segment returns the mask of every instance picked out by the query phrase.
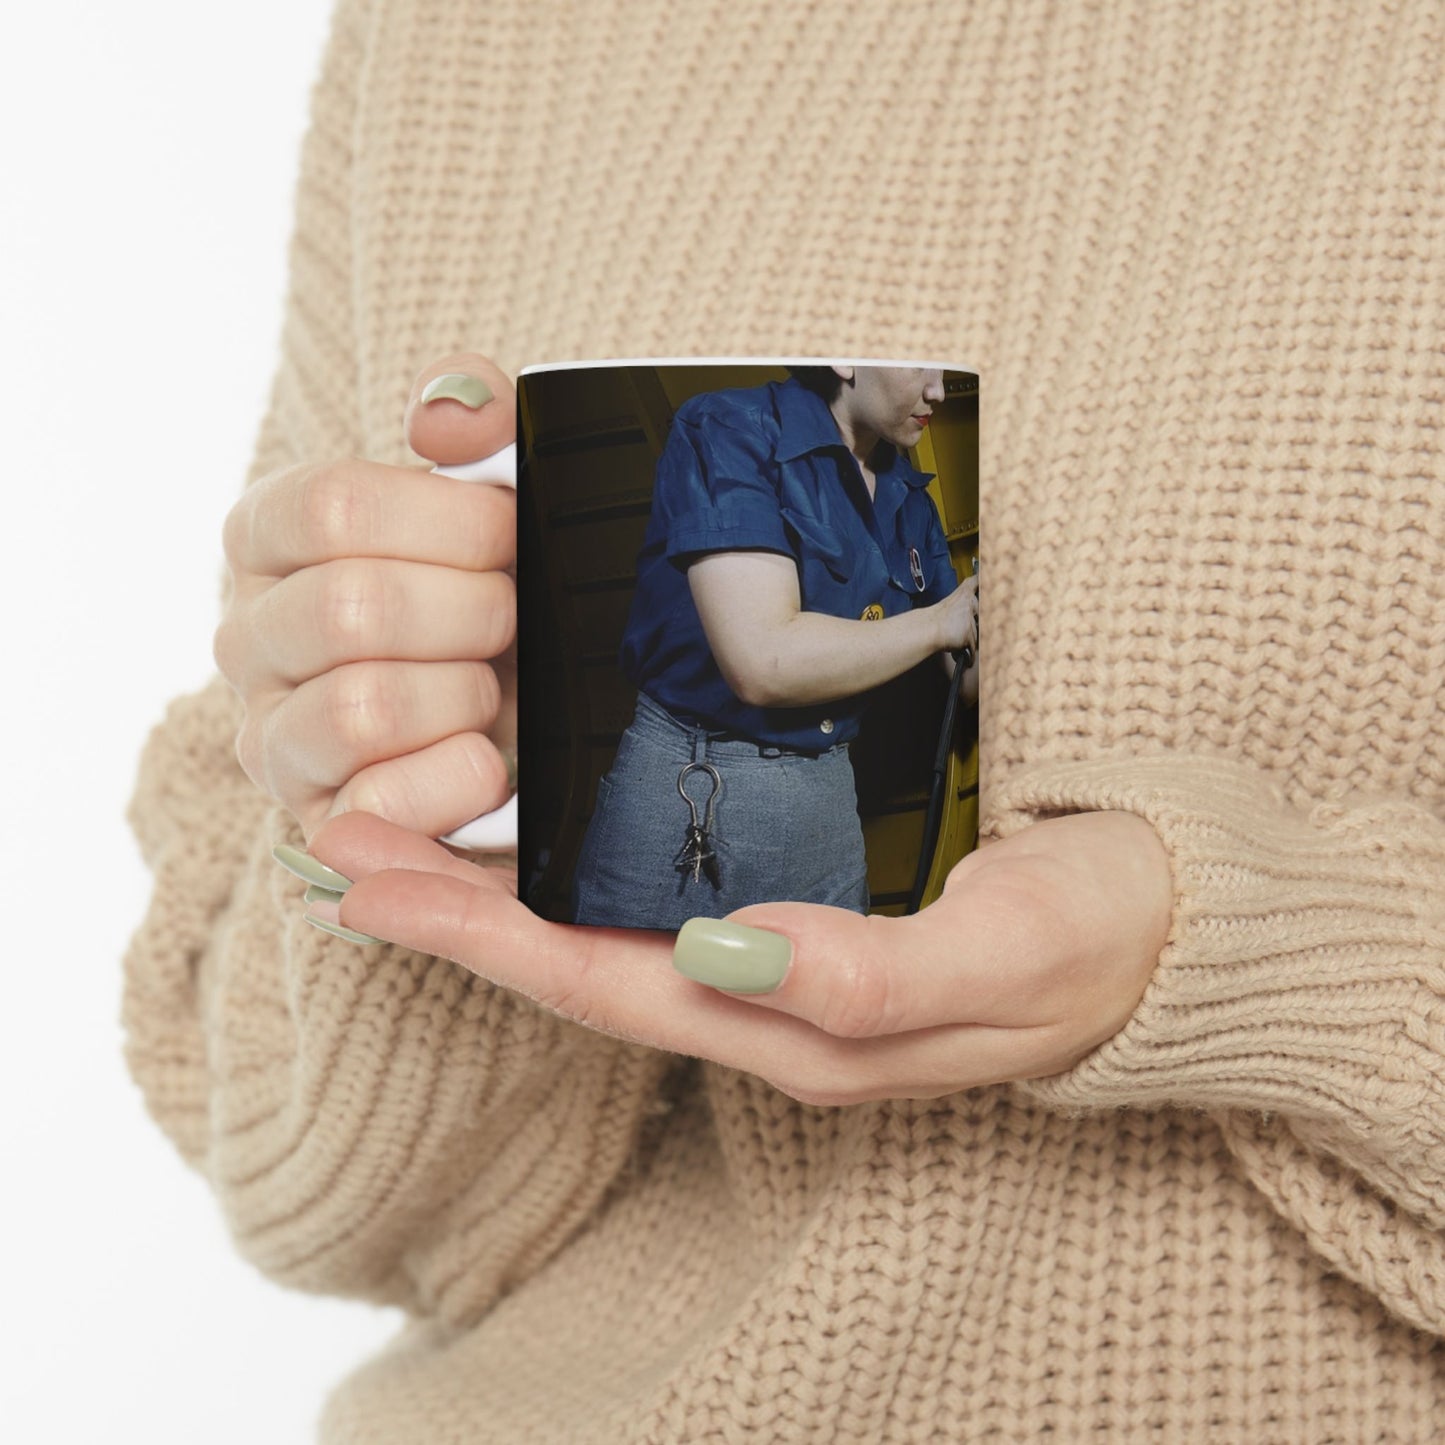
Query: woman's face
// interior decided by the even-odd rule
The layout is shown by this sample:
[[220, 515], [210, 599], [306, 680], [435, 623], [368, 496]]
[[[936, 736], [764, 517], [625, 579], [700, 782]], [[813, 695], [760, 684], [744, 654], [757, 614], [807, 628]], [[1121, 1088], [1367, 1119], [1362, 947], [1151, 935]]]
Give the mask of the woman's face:
[[[921, 437], [934, 408], [944, 397], [943, 371], [937, 369], [874, 367], [840, 368], [845, 374], [845, 385], [839, 398], [855, 430], [864, 429], [904, 450], [915, 446]], [[846, 371], [851, 371], [851, 385], [847, 384]]]

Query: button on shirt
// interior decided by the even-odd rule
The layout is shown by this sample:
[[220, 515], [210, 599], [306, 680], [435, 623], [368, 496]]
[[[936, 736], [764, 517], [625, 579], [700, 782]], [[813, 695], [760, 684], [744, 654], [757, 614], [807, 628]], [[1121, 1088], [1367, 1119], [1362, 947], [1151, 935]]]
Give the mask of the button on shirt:
[[679, 408], [657, 467], [651, 515], [619, 662], [631, 682], [685, 722], [765, 744], [817, 753], [855, 738], [868, 694], [797, 707], [762, 708], [742, 702], [727, 685], [712, 655], [686, 579], [687, 565], [705, 553], [762, 549], [791, 557], [798, 568], [801, 610], [857, 620], [892, 616], [942, 600], [958, 586], [935, 505], [925, 488], [930, 476], [915, 470], [897, 450], [885, 444], [871, 460], [877, 464], [875, 494], [870, 501], [860, 470], [822, 397], [793, 380], [694, 396]]

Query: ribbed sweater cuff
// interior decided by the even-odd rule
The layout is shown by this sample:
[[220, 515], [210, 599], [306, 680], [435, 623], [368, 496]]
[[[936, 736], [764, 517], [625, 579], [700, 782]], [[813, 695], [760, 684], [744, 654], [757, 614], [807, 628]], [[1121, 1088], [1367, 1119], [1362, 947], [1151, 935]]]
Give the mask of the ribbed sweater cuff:
[[1176, 757], [1046, 765], [1010, 781], [992, 801], [988, 833], [1002, 838], [1046, 817], [1090, 811], [1128, 811], [1153, 825], [1171, 858], [1175, 908], [1168, 942], [1136, 1012], [1120, 1032], [1065, 1073], [1019, 1086], [1037, 1099], [1059, 1108], [1153, 1105], [1248, 1108], [1340, 1123], [1342, 1114], [1364, 1131], [1401, 1129], [1424, 1096], [1440, 1093], [1445, 954], [1445, 826], [1425, 807], [1396, 801], [1296, 809], [1265, 775], [1244, 765], [1210, 758]]

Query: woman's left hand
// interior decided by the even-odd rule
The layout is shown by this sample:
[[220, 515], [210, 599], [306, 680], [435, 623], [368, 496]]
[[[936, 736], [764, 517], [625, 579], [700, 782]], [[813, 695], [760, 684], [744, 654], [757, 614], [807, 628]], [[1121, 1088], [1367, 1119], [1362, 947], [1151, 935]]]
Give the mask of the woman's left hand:
[[[973, 1087], [1062, 1072], [1120, 1029], [1136, 1007], [1166, 941], [1173, 904], [1168, 858], [1151, 826], [1129, 813], [1092, 813], [1044, 821], [967, 856], [953, 869], [940, 900], [913, 917], [864, 916], [816, 905], [769, 903], [740, 910], [722, 924], [694, 919], [675, 939], [669, 934], [553, 924], [538, 918], [515, 897], [515, 875], [466, 863], [435, 842], [365, 814], [347, 814], [328, 822], [312, 841], [312, 855], [355, 882], [338, 906], [342, 925], [449, 959], [570, 1019], [617, 1037], [751, 1071], [805, 1104], [841, 1105], [881, 1098], [930, 1098]], [[312, 911], [336, 922], [337, 905], [319, 904]]]

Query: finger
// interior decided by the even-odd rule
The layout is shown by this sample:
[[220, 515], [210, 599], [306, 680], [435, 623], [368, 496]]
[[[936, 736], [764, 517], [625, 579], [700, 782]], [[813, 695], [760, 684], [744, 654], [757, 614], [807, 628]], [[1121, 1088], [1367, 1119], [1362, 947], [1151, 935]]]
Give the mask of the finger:
[[467, 822], [500, 807], [513, 792], [513, 772], [497, 745], [478, 733], [464, 733], [448, 737], [425, 748], [365, 768], [340, 788], [330, 811], [333, 816], [350, 811], [369, 813], [430, 837], [439, 837]]
[[[868, 1039], [957, 1022], [968, 1016], [957, 983], [922, 967], [915, 919], [897, 919], [811, 904], [770, 903], [744, 908], [721, 920], [691, 920], [679, 934], [674, 965], [694, 981], [737, 993], [747, 1002], [801, 1018], [837, 1039]], [[784, 966], [779, 981], [769, 989], [768, 960]], [[940, 914], [935, 926], [948, 929], [953, 922]]]
[[515, 873], [504, 868], [480, 867], [476, 862], [459, 858], [432, 837], [360, 811], [335, 816], [324, 823], [311, 839], [307, 849], [311, 855], [349, 880], [362, 879], [386, 869], [411, 871], [454, 878], [473, 886], [515, 894]]
[[791, 1042], [795, 1052], [805, 1049], [803, 1035], [816, 1032], [794, 1019], [759, 1014], [722, 995], [693, 990], [669, 965], [672, 937], [666, 933], [559, 925], [540, 919], [515, 898], [456, 877], [424, 872], [391, 870], [362, 877], [343, 897], [338, 915], [344, 926], [436, 956], [451, 958], [493, 982], [529, 997], [552, 1012], [614, 1037], [758, 1071]]
[[333, 922], [437, 957], [446, 957], [579, 1023], [623, 1039], [744, 1068], [806, 1103], [838, 1105], [891, 1097], [926, 1098], [1035, 1071], [1053, 1071], [1052, 1041], [1047, 1033], [983, 1027], [933, 1028], [885, 1038], [854, 1040], [832, 1037], [789, 1015], [752, 1009], [741, 999], [697, 986], [667, 965], [672, 936], [652, 932], [576, 927], [547, 923], [533, 915], [506, 886], [514, 877], [458, 860], [439, 845], [369, 815], [354, 813], [329, 821], [311, 842], [311, 854], [356, 883], [344, 893]]
[[953, 1025], [861, 1040], [839, 1040], [815, 1033], [815, 1037], [826, 1039], [831, 1049], [807, 1048], [764, 1065], [760, 1075], [799, 1101], [820, 1106], [846, 1106], [878, 1099], [930, 1099], [1019, 1079], [1041, 1077], [1065, 1070], [1088, 1050], [1074, 1047], [1057, 1028], [1011, 1028], [976, 1025]]
[[347, 663], [371, 659], [425, 662], [494, 659], [510, 646], [516, 631], [516, 587], [504, 571], [479, 572], [383, 559], [344, 559], [305, 568], [265, 589], [217, 630], [216, 651], [224, 672], [243, 689], [300, 683]]
[[696, 981], [729, 990], [751, 956], [776, 949], [781, 938], [790, 956], [780, 983], [773, 989], [737, 993], [744, 1002], [797, 1016], [837, 1039], [869, 1039], [962, 1022], [1014, 1027], [1033, 1023], [1031, 985], [1037, 965], [1027, 958], [1036, 940], [1025, 919], [1017, 919], [1012, 893], [988, 898], [960, 882], [919, 914], [902, 918], [858, 914], [817, 904], [767, 903], [739, 910], [719, 923], [695, 919], [680, 933], [677, 965]]
[[248, 489], [227, 518], [223, 539], [228, 560], [238, 576], [282, 577], [309, 566], [345, 557], [391, 558], [478, 571], [504, 570], [515, 564], [515, 497], [509, 488], [480, 487], [423, 470], [395, 467], [358, 458], [287, 469], [264, 478]]
[[797, 1019], [758, 1012], [723, 994], [698, 988], [670, 967], [672, 934], [563, 925], [544, 921], [495, 883], [495, 872], [464, 863], [437, 845], [368, 815], [355, 813], [328, 821], [312, 840], [311, 854], [355, 882], [341, 901], [338, 920], [346, 927], [440, 957], [446, 957], [577, 1022], [616, 1036], [757, 1071], [783, 1057], [800, 1058], [808, 1067], [810, 1049], [839, 1047]]
[[[965, 1026], [932, 1028], [879, 1038], [841, 1039], [788, 1015], [749, 1008], [741, 999], [697, 987], [667, 966], [671, 936], [654, 932], [572, 927], [544, 922], [487, 878], [461, 872], [452, 858], [432, 871], [411, 842], [388, 860], [386, 838], [372, 830], [361, 849], [351, 840], [339, 845], [330, 822], [311, 849], [329, 865], [358, 879], [340, 900], [335, 919], [347, 928], [455, 962], [575, 1022], [623, 1040], [714, 1061], [755, 1074], [802, 1102], [832, 1107], [883, 1098], [932, 1098], [960, 1089], [1056, 1069], [1054, 1044], [1049, 1032]], [[364, 819], [375, 831], [380, 820]]]
[[415, 453], [440, 465], [453, 465], [488, 457], [515, 440], [515, 390], [506, 375], [490, 360], [475, 353], [457, 353], [430, 365], [418, 374], [408, 401], [404, 421], [407, 443]]
[[[959, 898], [952, 909], [934, 905], [922, 914], [900, 919], [803, 904], [764, 904], [737, 911], [724, 921], [694, 920], [679, 934], [677, 954], [685, 955], [689, 930], [717, 939], [739, 924], [746, 935], [760, 929], [790, 940], [792, 957], [782, 981], [774, 991], [728, 994], [746, 1005], [783, 1013], [811, 1024], [832, 1048], [813, 1040], [788, 1058], [764, 1064], [761, 1073], [793, 1096], [811, 1104], [844, 1105], [879, 1098], [932, 1098], [966, 1088], [1059, 1071], [1087, 1051], [1083, 1046], [1068, 1054], [1074, 1031], [1048, 1023], [1039, 1026], [966, 1022], [971, 1008], [983, 1014], [999, 1011], [1019, 988], [1016, 970], [959, 940], [956, 914], [968, 904]], [[735, 952], [703, 949], [674, 962], [695, 981], [722, 988], [737, 965]], [[719, 982], [706, 978], [709, 964]]]
[[[933, 1026], [871, 1038], [839, 1038], [788, 1014], [695, 984], [665, 966], [670, 936], [619, 929], [575, 928], [540, 921], [491, 877], [423, 839], [356, 813], [328, 823], [312, 846], [315, 856], [358, 882], [341, 900], [340, 921], [344, 926], [459, 962], [565, 1016], [617, 1036], [747, 1069], [809, 1104], [845, 1104], [885, 1097], [929, 1098], [962, 1088], [1059, 1072], [1093, 1045], [1067, 1022], [1020, 1027], [989, 1025]], [[752, 922], [835, 923], [867, 926], [870, 920], [800, 905], [763, 905], [743, 912]], [[871, 920], [897, 929], [873, 928], [877, 935], [915, 932], [916, 919]], [[1004, 967], [1001, 984], [1017, 987]]]
[[487, 663], [455, 662], [421, 663], [370, 661], [345, 665], [303, 684], [286, 695], [270, 713], [255, 721], [249, 716], [242, 729], [243, 740], [269, 761], [265, 790], [283, 801], [317, 791], [333, 792], [366, 767], [413, 752], [458, 733], [485, 732], [494, 719], [499, 700], [496, 678]]

